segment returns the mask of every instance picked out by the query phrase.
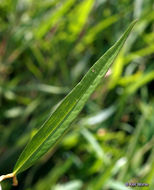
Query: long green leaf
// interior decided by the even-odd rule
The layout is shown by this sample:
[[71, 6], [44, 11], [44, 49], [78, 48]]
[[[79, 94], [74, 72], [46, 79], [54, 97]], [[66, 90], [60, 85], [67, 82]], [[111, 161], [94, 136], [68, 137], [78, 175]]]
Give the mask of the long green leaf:
[[127, 38], [136, 21], [133, 21], [130, 25], [121, 38], [92, 66], [88, 72], [83, 78], [66, 97], [55, 111], [46, 121], [40, 129], [28, 144], [21, 154], [14, 168], [13, 173], [15, 175], [25, 170], [31, 166], [42, 156], [52, 147], [54, 146], [57, 141], [64, 133], [68, 129], [69, 125], [82, 109], [90, 95], [91, 95], [102, 79], [115, 59]]

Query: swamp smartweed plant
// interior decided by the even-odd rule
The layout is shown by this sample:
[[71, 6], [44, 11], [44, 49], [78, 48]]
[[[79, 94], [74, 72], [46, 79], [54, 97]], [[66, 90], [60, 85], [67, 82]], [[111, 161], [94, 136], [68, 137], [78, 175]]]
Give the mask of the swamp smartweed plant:
[[107, 72], [113, 62], [119, 53], [125, 42], [128, 36], [136, 22], [137, 21], [133, 21], [130, 25], [119, 40], [91, 67], [87, 73], [83, 78], [73, 89], [64, 99], [57, 109], [55, 111], [45, 122], [35, 135], [27, 145], [19, 157], [16, 163], [12, 173], [5, 175], [0, 176], [0, 182], [8, 178], [13, 178], [13, 185], [17, 185], [18, 183], [16, 176], [20, 173], [32, 166], [36, 161], [46, 153], [49, 149], [53, 148], [57, 141], [64, 133], [68, 128], [70, 124], [77, 116], [82, 109], [89, 97], [94, 91], [100, 82]]

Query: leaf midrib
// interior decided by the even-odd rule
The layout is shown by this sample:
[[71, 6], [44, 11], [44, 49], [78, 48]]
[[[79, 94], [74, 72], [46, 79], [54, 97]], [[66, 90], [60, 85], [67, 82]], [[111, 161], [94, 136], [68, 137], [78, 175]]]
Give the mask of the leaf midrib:
[[[38, 145], [35, 150], [28, 156], [27, 155], [27, 159], [25, 159], [25, 161], [21, 162], [21, 163], [13, 173], [16, 174], [20, 169], [24, 167], [26, 161], [29, 160], [33, 155], [40, 147], [49, 137], [53, 132], [54, 131], [56, 130], [54, 129], [58, 129], [58, 126], [62, 124], [67, 117], [68, 117], [70, 112], [72, 112], [72, 111], [74, 108], [82, 98], [87, 90], [89, 89], [84, 87], [86, 87], [86, 86], [80, 83], [86, 78], [84, 77], [83, 78], [78, 84], [75, 88], [75, 89], [72, 90], [72, 94], [76, 88], [77, 91], [78, 90], [82, 90], [80, 91], [84, 90], [83, 91], [80, 96], [80, 94], [79, 93], [79, 97], [78, 99], [74, 99], [75, 102], [70, 109], [70, 110], [63, 118], [49, 133], [42, 141], [42, 142], [39, 143], [39, 147]], [[119, 45], [119, 47], [116, 48], [120, 49], [118, 51], [120, 50], [122, 46], [126, 39], [124, 39], [126, 34], [129, 33], [136, 21], [133, 24], [132, 22], [132, 26], [127, 29], [125, 33], [118, 42], [114, 44], [101, 58], [99, 59], [103, 59], [103, 57], [107, 55], [107, 52], [109, 53], [108, 51], [111, 51], [112, 48], [116, 47], [116, 44], [117, 46], [119, 42], [120, 47]], [[112, 63], [114, 60], [110, 59], [114, 57], [115, 59], [116, 54], [114, 53], [110, 55], [108, 60], [104, 60], [105, 62], [109, 62], [109, 59]], [[96, 77], [92, 78], [93, 79], [89, 82], [93, 83], [96, 80], [100, 73], [101, 73], [102, 69], [100, 69], [97, 73]], [[71, 91], [66, 97], [66, 99], [64, 99], [63, 104], [64, 102], [67, 98], [68, 97], [69, 97], [70, 94], [71, 96]], [[124, 40], [123, 43], [120, 45], [120, 42], [122, 39]], [[89, 71], [97, 65], [94, 64]], [[80, 89], [77, 88], [76, 87], [81, 84]], [[108, 66], [104, 63], [105, 65], [103, 66], [107, 67]], [[103, 72], [102, 77], [104, 76], [104, 73]], [[104, 72], [106, 73], [106, 71], [109, 69], [105, 68], [108, 69]], [[51, 119], [47, 120], [47, 123], [49, 120]], [[87, 74], [85, 76], [87, 76], [88, 72]], [[89, 88], [89, 85], [88, 86]], [[20, 164], [20, 161], [19, 162]]]

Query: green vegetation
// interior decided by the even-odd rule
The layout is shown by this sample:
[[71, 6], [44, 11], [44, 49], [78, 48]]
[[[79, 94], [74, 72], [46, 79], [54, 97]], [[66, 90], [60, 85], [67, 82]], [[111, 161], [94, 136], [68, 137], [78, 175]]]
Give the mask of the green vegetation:
[[[129, 182], [140, 182], [149, 183], [149, 187], [144, 189], [153, 190], [154, 184], [154, 117], [154, 103], [152, 87], [154, 76], [154, 55], [154, 27], [153, 23], [154, 17], [153, 4], [152, 0], [145, 1], [141, 0], [130, 1], [126, 0], [113, 1], [99, 0], [67, 0], [63, 1], [55, 0], [34, 1], [34, 0], [9, 1], [0, 0], [0, 7], [0, 123], [0, 175], [12, 172], [13, 167], [28, 141], [32, 139], [15, 166], [15, 173], [30, 168], [18, 175], [19, 184], [15, 189], [26, 190], [81, 190], [131, 190], [124, 183]], [[101, 79], [105, 74], [121, 48], [128, 34], [128, 30], [124, 35], [98, 62], [99, 57], [116, 42], [130, 23], [138, 17], [139, 20], [128, 39], [124, 47], [116, 59], [113, 65], [101, 83]], [[48, 130], [51, 141], [45, 141], [47, 146], [42, 146], [42, 154], [48, 151], [41, 159], [37, 160], [41, 155], [34, 154], [30, 161], [23, 164], [31, 150], [35, 151], [38, 143], [45, 139], [46, 133], [41, 133], [43, 128]], [[61, 139], [54, 149], [48, 150], [67, 128], [69, 123], [74, 119], [85, 104], [82, 111], [71, 125], [71, 129]], [[3, 189], [13, 189], [11, 180], [6, 180], [1, 183]], [[54, 134], [49, 124], [54, 123], [54, 128], [60, 124], [60, 128]], [[37, 131], [49, 116], [49, 120], [37, 134]], [[83, 81], [73, 89], [84, 75]], [[95, 88], [95, 92], [88, 98]], [[29, 168], [36, 160], [36, 164]], [[60, 106], [61, 100], [66, 97]], [[94, 62], [97, 63], [90, 69]], [[58, 116], [57, 120], [52, 120]]]

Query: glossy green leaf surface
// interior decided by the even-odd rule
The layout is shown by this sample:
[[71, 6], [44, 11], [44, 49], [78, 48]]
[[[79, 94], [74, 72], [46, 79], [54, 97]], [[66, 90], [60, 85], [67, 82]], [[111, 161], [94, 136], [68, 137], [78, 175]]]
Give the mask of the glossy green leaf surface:
[[55, 111], [46, 121], [28, 144], [21, 154], [14, 168], [13, 173], [17, 174], [25, 170], [31, 166], [42, 156], [51, 148], [55, 145], [57, 141], [64, 133], [68, 129], [69, 125], [77, 116], [85, 104], [89, 97], [94, 91], [108, 70], [120, 51], [130, 32], [136, 22], [137, 21], [133, 21], [130, 25], [121, 38], [91, 67], [87, 73], [83, 78], [73, 89], [64, 99], [57, 109]]

